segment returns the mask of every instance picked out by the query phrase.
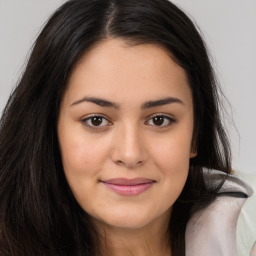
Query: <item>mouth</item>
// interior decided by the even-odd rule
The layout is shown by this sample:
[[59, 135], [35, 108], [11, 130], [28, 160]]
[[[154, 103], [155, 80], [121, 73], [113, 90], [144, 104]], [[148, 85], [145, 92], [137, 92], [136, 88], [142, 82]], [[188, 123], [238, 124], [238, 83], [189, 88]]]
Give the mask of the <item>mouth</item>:
[[156, 181], [151, 179], [143, 178], [128, 179], [126, 178], [118, 178], [114, 179], [111, 179], [102, 181], [100, 182], [106, 186], [106, 187], [120, 195], [125, 196], [135, 196], [140, 194], [152, 187]]

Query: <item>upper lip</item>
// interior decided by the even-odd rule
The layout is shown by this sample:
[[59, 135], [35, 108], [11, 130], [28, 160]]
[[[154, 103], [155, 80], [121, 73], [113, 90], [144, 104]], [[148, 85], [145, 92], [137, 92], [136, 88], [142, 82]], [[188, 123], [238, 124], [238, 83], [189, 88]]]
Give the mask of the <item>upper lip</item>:
[[150, 183], [155, 182], [154, 180], [146, 178], [135, 178], [131, 179], [125, 178], [112, 178], [114, 179], [102, 180], [101, 182], [109, 184], [118, 185], [136, 185]]

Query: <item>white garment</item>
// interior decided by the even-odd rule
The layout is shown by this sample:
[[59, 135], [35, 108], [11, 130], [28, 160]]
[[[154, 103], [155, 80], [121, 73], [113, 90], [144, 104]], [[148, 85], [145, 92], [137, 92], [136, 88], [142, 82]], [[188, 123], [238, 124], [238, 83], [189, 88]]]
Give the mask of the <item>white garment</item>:
[[[256, 256], [256, 195], [255, 193], [247, 200], [242, 208], [241, 213], [238, 220], [237, 231], [237, 238], [238, 256]], [[247, 174], [239, 172], [235, 173], [244, 179], [247, 183], [251, 185], [254, 190], [255, 192], [256, 190], [256, 175], [254, 174]]]
[[[233, 175], [228, 175], [224, 183], [219, 191], [219, 195], [214, 202], [210, 204], [207, 208], [197, 212], [192, 216], [187, 225], [185, 238], [186, 250], [186, 256], [237, 256], [236, 231], [237, 222], [241, 209], [247, 198], [253, 194], [252, 188], [241, 179]], [[226, 174], [216, 170], [211, 170], [205, 169], [204, 173], [206, 184], [210, 185], [213, 182], [217, 182], [223, 179]]]

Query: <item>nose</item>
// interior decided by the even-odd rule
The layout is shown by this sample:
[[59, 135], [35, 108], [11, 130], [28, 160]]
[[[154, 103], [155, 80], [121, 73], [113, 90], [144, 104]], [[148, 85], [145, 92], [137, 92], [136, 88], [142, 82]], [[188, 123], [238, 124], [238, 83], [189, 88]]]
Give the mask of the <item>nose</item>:
[[128, 168], [135, 168], [144, 164], [146, 160], [147, 155], [146, 150], [145, 140], [143, 135], [139, 128], [134, 125], [129, 124], [125, 125], [119, 127], [116, 131], [115, 135], [113, 138], [113, 148], [111, 154], [112, 161], [116, 164]]

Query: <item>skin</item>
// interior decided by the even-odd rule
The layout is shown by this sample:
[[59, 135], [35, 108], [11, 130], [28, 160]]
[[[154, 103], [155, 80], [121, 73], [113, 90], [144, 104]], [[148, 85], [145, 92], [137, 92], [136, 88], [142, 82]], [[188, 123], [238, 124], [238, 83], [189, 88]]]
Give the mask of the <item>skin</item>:
[[[171, 255], [170, 246], [167, 242], [166, 231], [171, 212], [172, 206], [180, 194], [187, 178], [190, 158], [196, 155], [191, 148], [193, 131], [193, 104], [191, 91], [184, 70], [173, 61], [170, 53], [162, 47], [154, 44], [143, 44], [135, 46], [128, 45], [123, 39], [107, 39], [97, 44], [79, 60], [71, 76], [61, 103], [58, 125], [58, 135], [65, 175], [71, 189], [80, 206], [93, 217], [94, 222], [107, 241], [105, 250], [111, 255]], [[120, 195], [106, 186], [102, 181], [119, 177], [130, 179], [140, 177], [149, 179], [154, 181], [150, 188], [137, 195]], [[100, 106], [95, 103], [84, 100], [92, 97], [106, 100], [115, 104], [114, 106]], [[176, 99], [161, 105], [146, 107], [144, 103], [165, 99], [169, 97]], [[91, 120], [92, 115], [102, 116], [95, 125]], [[155, 114], [161, 116], [154, 119]]]

